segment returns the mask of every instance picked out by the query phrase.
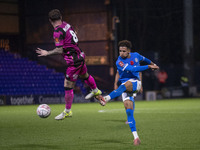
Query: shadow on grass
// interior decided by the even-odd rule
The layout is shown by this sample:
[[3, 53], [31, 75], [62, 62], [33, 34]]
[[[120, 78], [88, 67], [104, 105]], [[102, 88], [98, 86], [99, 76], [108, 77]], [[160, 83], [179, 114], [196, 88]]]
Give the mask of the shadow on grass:
[[63, 149], [59, 147], [54, 145], [50, 145], [38, 144], [20, 144], [18, 145], [13, 145], [12, 148], [23, 149], [28, 149], [26, 150], [31, 149], [36, 149], [34, 150], [39, 149]]
[[127, 142], [122, 142], [121, 140], [111, 139], [97, 139], [99, 140], [95, 139], [97, 140], [93, 139], [95, 140], [90, 140], [91, 142], [95, 142], [91, 144], [93, 145], [98, 144], [113, 143], [120, 144], [127, 144]]
[[122, 120], [105, 120], [103, 121], [110, 122], [117, 122], [124, 123], [125, 125], [126, 120], [124, 119]]

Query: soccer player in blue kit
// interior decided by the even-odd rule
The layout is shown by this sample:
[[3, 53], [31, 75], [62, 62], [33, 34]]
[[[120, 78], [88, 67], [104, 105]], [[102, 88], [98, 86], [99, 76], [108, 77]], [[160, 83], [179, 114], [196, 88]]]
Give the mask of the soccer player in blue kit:
[[[141, 83], [140, 79], [139, 72], [146, 70], [150, 68], [153, 70], [159, 69], [159, 67], [154, 63], [152, 61], [136, 52], [132, 53], [131, 50], [132, 45], [130, 41], [126, 40], [124, 40], [119, 42], [118, 47], [119, 45], [119, 56], [117, 61], [116, 62], [117, 69], [119, 76], [119, 81], [122, 83], [117, 89], [113, 91], [108, 95], [103, 97], [102, 95], [96, 96], [97, 99], [100, 100], [101, 105], [105, 105], [108, 101], [122, 95], [122, 97], [126, 111], [128, 123], [132, 133], [134, 137], [133, 141], [134, 145], [139, 145], [141, 142], [137, 133], [135, 120], [133, 115], [135, 107], [134, 98], [133, 94], [139, 92], [141, 88]], [[140, 66], [140, 61], [143, 61], [149, 65]]]

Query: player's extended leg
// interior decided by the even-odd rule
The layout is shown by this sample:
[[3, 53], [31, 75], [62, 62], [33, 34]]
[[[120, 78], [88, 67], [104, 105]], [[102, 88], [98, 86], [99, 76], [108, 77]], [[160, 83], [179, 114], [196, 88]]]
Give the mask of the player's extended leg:
[[100, 104], [102, 105], [104, 106], [106, 103], [107, 102], [110, 100], [115, 98], [119, 96], [124, 92], [126, 91], [129, 92], [138, 92], [141, 88], [141, 81], [132, 79], [129, 80], [119, 86], [118, 89], [117, 89], [113, 91], [108, 95], [103, 97], [102, 96], [98, 96], [96, 97], [100, 102], [104, 102]]
[[94, 97], [98, 100], [99, 100], [100, 104], [103, 106], [107, 105], [106, 104], [106, 102], [108, 102], [110, 100], [115, 98], [119, 96], [125, 91], [127, 90], [125, 89], [127, 89], [125, 85], [121, 85], [118, 87], [119, 88], [113, 91], [108, 95], [104, 97], [102, 95], [98, 95]]
[[128, 81], [124, 84], [122, 84], [118, 87], [119, 88], [113, 91], [108, 95], [104, 97], [105, 101], [108, 101], [115, 98], [120, 96], [120, 94], [121, 96], [123, 92], [127, 91], [132, 92], [133, 88], [132, 89], [132, 85], [133, 87], [132, 82]]
[[85, 83], [90, 87], [92, 91], [87, 95], [86, 95], [85, 99], [89, 99], [95, 96], [101, 95], [103, 93], [97, 88], [96, 83], [93, 77], [86, 72], [84, 75], [80, 75], [80, 78], [84, 79]]
[[75, 84], [75, 82], [70, 81], [66, 79], [65, 79], [64, 83], [65, 91], [65, 104], [66, 102], [65, 107], [65, 109], [62, 113], [55, 117], [56, 120], [61, 120], [67, 117], [72, 117], [72, 113], [71, 108], [74, 96], [73, 89], [73, 88]]
[[126, 110], [127, 118], [129, 126], [134, 137], [134, 145], [139, 145], [141, 142], [137, 133], [136, 126], [136, 124], [133, 113], [134, 113], [134, 101], [133, 97], [130, 97], [128, 100], [126, 97], [126, 93], [123, 94], [125, 95], [122, 95], [124, 101], [124, 105]]
[[108, 95], [103, 97], [102, 95], [96, 96], [94, 97], [98, 100], [99, 100], [101, 105], [104, 106], [106, 105], [106, 101], [107, 103], [108, 101], [117, 97], [121, 95], [124, 91], [129, 90], [127, 91], [132, 91], [132, 83], [128, 81], [124, 84], [120, 85], [117, 89], [113, 91]]

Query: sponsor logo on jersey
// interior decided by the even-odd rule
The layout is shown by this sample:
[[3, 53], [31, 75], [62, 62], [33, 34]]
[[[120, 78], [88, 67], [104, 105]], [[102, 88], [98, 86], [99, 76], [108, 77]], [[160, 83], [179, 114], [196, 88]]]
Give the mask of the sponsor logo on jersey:
[[59, 38], [55, 38], [55, 43], [59, 43]]
[[132, 61], [130, 61], [130, 64], [133, 65], [135, 63]]
[[71, 27], [68, 23], [63, 29], [65, 32], [69, 30], [68, 29]]
[[120, 60], [119, 64], [122, 68], [124, 65], [125, 64], [121, 61]]

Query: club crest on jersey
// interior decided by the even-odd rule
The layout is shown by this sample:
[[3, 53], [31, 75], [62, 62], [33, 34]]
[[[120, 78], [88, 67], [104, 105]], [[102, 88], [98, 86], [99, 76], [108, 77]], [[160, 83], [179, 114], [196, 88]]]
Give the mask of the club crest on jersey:
[[138, 58], [135, 58], [135, 62], [138, 62]]
[[55, 38], [55, 43], [59, 43], [59, 38]]
[[130, 64], [133, 65], [135, 63], [132, 61], [130, 61]]
[[119, 64], [122, 68], [124, 65], [125, 64], [121, 61], [120, 60]]

